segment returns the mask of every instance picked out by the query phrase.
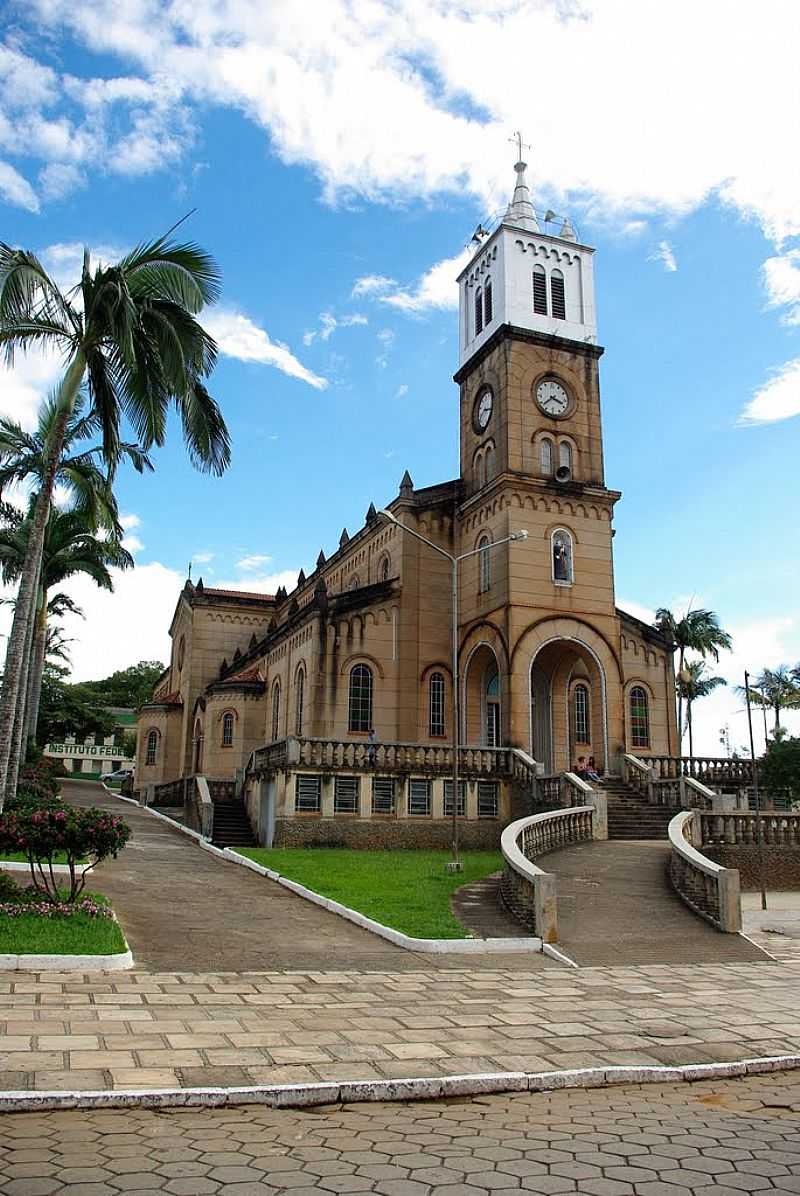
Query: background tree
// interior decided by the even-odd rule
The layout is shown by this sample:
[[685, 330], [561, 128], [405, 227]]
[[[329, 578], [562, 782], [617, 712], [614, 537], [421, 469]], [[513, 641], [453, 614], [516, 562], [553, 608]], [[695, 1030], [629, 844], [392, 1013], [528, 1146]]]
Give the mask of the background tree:
[[[718, 662], [720, 650], [730, 650], [732, 646], [732, 637], [720, 627], [717, 613], [705, 609], [687, 610], [686, 614], [678, 618], [668, 608], [659, 608], [656, 613], [655, 626], [672, 641], [678, 653], [677, 678], [684, 670], [687, 652], [693, 652], [704, 659], [710, 656]], [[679, 688], [676, 683], [678, 698], [678, 725], [682, 743], [682, 715], [683, 699]]]
[[793, 800], [800, 800], [800, 737], [785, 737], [770, 742], [765, 755], [760, 764], [759, 774], [768, 793], [773, 797], [786, 794]]
[[[780, 727], [781, 711], [800, 708], [800, 678], [798, 678], [799, 666], [792, 668], [786, 665], [779, 665], [773, 670], [765, 667], [760, 674], [752, 680], [749, 690], [750, 702], [772, 710], [774, 714], [774, 734], [777, 738]], [[743, 685], [736, 689], [745, 697], [747, 691]]]
[[42, 746], [48, 743], [60, 743], [69, 735], [73, 735], [78, 742], [82, 742], [91, 734], [100, 742], [115, 731], [115, 717], [97, 704], [92, 694], [87, 692], [80, 684], [71, 685], [67, 682], [69, 671], [66, 667], [47, 662], [43, 674], [39, 718], [38, 740]]
[[686, 662], [683, 669], [684, 677], [678, 676], [676, 685], [679, 696], [686, 704], [686, 719], [689, 738], [689, 753], [693, 757], [693, 735], [692, 708], [695, 701], [708, 695], [721, 685], [726, 685], [724, 677], [707, 675], [705, 660]]
[[103, 680], [84, 682], [85, 689], [93, 694], [99, 703], [110, 706], [130, 707], [136, 709], [150, 699], [157, 681], [164, 671], [164, 665], [157, 661], [141, 661], [136, 664], [115, 672]]
[[15, 717], [20, 699], [20, 680], [34, 613], [37, 582], [45, 530], [69, 421], [74, 416], [82, 385], [88, 386], [89, 416], [98, 420], [106, 465], [112, 475], [119, 461], [121, 421], [128, 418], [143, 449], [164, 443], [169, 405], [177, 406], [191, 460], [199, 467], [221, 475], [230, 461], [230, 439], [219, 408], [206, 389], [205, 381], [216, 363], [216, 345], [194, 317], [218, 295], [219, 274], [213, 260], [196, 245], [174, 243], [163, 237], [137, 247], [116, 265], [91, 267], [89, 252], [85, 251], [81, 280], [74, 293], [63, 294], [33, 253], [0, 243], [0, 345], [10, 366], [17, 350], [48, 347], [62, 354], [68, 365], [54, 397], [56, 413], [46, 448], [42, 477], [32, 521], [28, 555], [20, 579], [18, 598], [7, 651], [0, 711], [0, 809], [7, 793]]

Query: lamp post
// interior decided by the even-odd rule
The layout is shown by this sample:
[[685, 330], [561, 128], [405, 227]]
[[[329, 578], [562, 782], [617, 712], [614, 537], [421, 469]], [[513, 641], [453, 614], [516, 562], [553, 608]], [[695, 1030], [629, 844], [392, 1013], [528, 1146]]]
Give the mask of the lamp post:
[[528, 530], [521, 530], [481, 548], [457, 555], [451, 554], [429, 539], [404, 524], [390, 511], [383, 509], [377, 513], [389, 522], [394, 524], [404, 532], [419, 540], [449, 561], [451, 569], [452, 633], [453, 754], [452, 771], [452, 859], [447, 866], [447, 871], [460, 872], [463, 867], [458, 857], [458, 825], [457, 820], [459, 768], [459, 730], [460, 724], [458, 658], [458, 566], [460, 562], [470, 557], [510, 542], [523, 541], [528, 538]]

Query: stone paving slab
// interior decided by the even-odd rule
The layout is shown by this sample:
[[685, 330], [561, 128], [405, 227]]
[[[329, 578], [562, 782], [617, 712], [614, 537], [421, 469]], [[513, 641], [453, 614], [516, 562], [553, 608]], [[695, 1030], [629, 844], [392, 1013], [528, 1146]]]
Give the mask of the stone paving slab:
[[0, 1191], [6, 1196], [136, 1196], [156, 1192], [182, 1196], [265, 1196], [371, 1192], [387, 1196], [483, 1196], [487, 1193], [581, 1193], [590, 1196], [740, 1196], [745, 1193], [800, 1193], [800, 1081], [796, 1074], [707, 1083], [520, 1094], [402, 1104], [338, 1105], [306, 1111], [257, 1108], [158, 1112], [136, 1110], [3, 1115], [0, 1119]]
[[238, 1086], [603, 1067], [708, 1063], [800, 1053], [800, 962], [536, 971], [451, 969], [409, 971], [313, 970], [238, 973], [0, 974], [0, 1087], [7, 1090], [90, 1090]]

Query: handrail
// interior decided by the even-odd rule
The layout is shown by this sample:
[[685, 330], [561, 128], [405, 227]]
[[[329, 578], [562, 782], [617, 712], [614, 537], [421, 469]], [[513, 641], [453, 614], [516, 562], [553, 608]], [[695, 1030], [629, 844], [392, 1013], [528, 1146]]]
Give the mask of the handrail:
[[726, 933], [739, 933], [742, 925], [739, 875], [738, 870], [724, 868], [705, 856], [691, 842], [700, 832], [700, 814], [695, 811], [680, 811], [669, 823], [668, 834], [671, 850], [669, 872], [671, 882], [678, 896], [694, 912], [708, 921], [717, 929]]
[[[298, 737], [290, 736], [253, 751], [248, 767], [249, 773], [298, 768], [315, 768], [327, 771], [345, 770], [382, 771], [408, 773], [417, 771], [448, 775], [452, 768], [453, 750], [451, 744], [353, 741], [326, 737]], [[507, 747], [493, 748], [476, 745], [463, 745], [458, 748], [460, 772], [464, 776], [519, 777], [521, 768], [526, 779], [529, 774], [529, 765], [523, 762], [515, 750]]]
[[625, 762], [632, 767], [649, 776], [650, 772], [650, 767], [639, 758], [630, 753], [623, 753], [622, 757]]

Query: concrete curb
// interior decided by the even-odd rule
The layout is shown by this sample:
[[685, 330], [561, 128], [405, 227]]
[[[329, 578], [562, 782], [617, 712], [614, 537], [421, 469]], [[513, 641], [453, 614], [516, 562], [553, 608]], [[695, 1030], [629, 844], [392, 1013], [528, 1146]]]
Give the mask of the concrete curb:
[[[29, 866], [26, 862], [5, 860], [0, 859], [0, 869], [11, 871], [23, 871], [30, 876], [30, 870]], [[53, 873], [56, 875], [69, 875], [69, 866], [66, 864], [53, 864]], [[87, 874], [91, 874], [95, 867], [91, 865], [83, 871]]]
[[106, 972], [128, 970], [134, 966], [134, 959], [130, 949], [123, 952], [108, 955], [30, 954], [0, 954], [0, 971], [54, 972]]
[[[521, 952], [539, 953], [543, 950], [541, 938], [530, 937], [487, 939], [426, 939], [410, 937], [332, 899], [327, 898], [228, 848], [218, 848], [202, 837], [200, 833], [175, 821], [168, 816], [145, 806], [139, 806], [150, 815], [165, 822], [182, 833], [194, 839], [202, 849], [221, 859], [247, 868], [279, 884], [307, 900], [383, 938], [404, 949], [417, 952], [443, 954], [481, 954]], [[129, 802], [133, 799], [120, 798]]]
[[278, 1108], [294, 1108], [356, 1102], [424, 1100], [514, 1092], [537, 1092], [631, 1084], [694, 1082], [800, 1069], [800, 1054], [747, 1059], [735, 1062], [674, 1066], [628, 1067], [616, 1066], [532, 1073], [516, 1072], [385, 1080], [374, 1080], [245, 1087], [55, 1092], [7, 1091], [0, 1094], [0, 1112], [38, 1112], [73, 1109], [124, 1108], [205, 1108], [254, 1104]]

